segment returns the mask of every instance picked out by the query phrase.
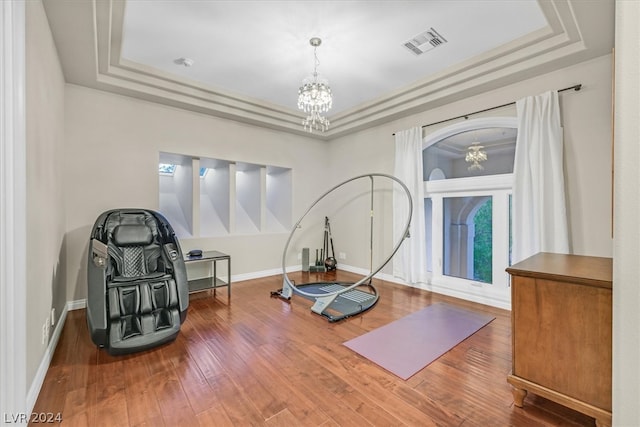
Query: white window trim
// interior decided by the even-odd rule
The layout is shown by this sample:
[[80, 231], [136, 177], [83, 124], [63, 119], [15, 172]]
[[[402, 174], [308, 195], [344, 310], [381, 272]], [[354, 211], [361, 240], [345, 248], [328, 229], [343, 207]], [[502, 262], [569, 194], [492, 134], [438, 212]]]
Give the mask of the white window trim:
[[424, 184], [425, 195], [432, 193], [448, 193], [485, 191], [504, 190], [511, 190], [513, 183], [513, 174], [501, 174], [486, 176], [458, 178], [433, 181], [425, 181]]
[[[469, 299], [487, 304], [494, 299], [503, 308], [509, 308], [510, 294], [508, 276], [505, 270], [508, 266], [508, 259], [501, 259], [495, 256], [492, 257], [493, 278], [492, 283], [484, 283], [472, 280], [444, 275], [442, 266], [443, 254], [443, 237], [441, 233], [432, 233], [432, 247], [428, 249], [432, 256], [432, 271], [430, 275], [430, 283], [443, 289], [467, 295]], [[502, 226], [508, 223], [508, 203], [511, 189], [500, 186], [480, 188], [475, 190], [431, 192], [424, 195], [432, 200], [432, 230], [442, 230], [443, 199], [449, 197], [491, 196], [493, 207], [493, 245], [494, 253], [508, 254], [509, 229]], [[511, 173], [504, 178], [511, 178]]]
[[[508, 227], [504, 228], [503, 224], [508, 224], [508, 203], [513, 183], [513, 174], [494, 175], [430, 181], [424, 183], [425, 197], [432, 200], [432, 230], [442, 230], [443, 199], [447, 197], [492, 196], [493, 210], [493, 243], [494, 253], [508, 254], [509, 234]], [[432, 244], [428, 251], [432, 257], [432, 270], [428, 275], [427, 289], [444, 294], [510, 310], [511, 300], [508, 275], [505, 270], [508, 265], [508, 259], [499, 259], [493, 255], [493, 283], [489, 284], [466, 279], [447, 276], [442, 273], [443, 239], [442, 233], [432, 233]], [[517, 128], [517, 119], [513, 117], [491, 117], [468, 120], [434, 132], [423, 139], [423, 149], [424, 149], [445, 138], [462, 132], [480, 128], [499, 127]]]
[[444, 128], [436, 131], [423, 138], [423, 150], [441, 140], [456, 134], [471, 130], [477, 129], [497, 127], [517, 128], [517, 117], [487, 117], [467, 120]]

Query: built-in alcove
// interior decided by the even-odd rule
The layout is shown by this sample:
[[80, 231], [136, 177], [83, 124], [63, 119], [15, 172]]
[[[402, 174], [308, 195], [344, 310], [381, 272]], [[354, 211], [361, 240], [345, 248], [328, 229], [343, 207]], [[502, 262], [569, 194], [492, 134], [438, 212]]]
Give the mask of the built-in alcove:
[[291, 226], [292, 216], [291, 208], [292, 204], [292, 176], [291, 169], [270, 166], [266, 166], [266, 230], [272, 232], [284, 232], [289, 230]]
[[290, 168], [217, 159], [166, 153], [160, 153], [159, 160], [159, 209], [173, 225], [178, 237], [211, 237], [240, 234], [254, 234], [264, 232], [287, 232], [291, 225], [292, 211], [292, 172]]
[[200, 234], [204, 237], [217, 236], [229, 234], [231, 227], [231, 212], [230, 208], [231, 196], [230, 186], [231, 184], [231, 178], [230, 169], [232, 165], [230, 162], [216, 159], [200, 158]]
[[159, 160], [160, 167], [159, 178], [159, 209], [169, 221], [174, 229], [178, 237], [193, 237], [193, 169], [192, 158], [181, 155], [165, 153], [160, 153]]
[[243, 234], [251, 234], [264, 230], [262, 218], [264, 218], [263, 200], [264, 198], [263, 186], [264, 181], [263, 177], [264, 168], [258, 165], [243, 163], [236, 163], [236, 208], [235, 212], [236, 224], [236, 233]]

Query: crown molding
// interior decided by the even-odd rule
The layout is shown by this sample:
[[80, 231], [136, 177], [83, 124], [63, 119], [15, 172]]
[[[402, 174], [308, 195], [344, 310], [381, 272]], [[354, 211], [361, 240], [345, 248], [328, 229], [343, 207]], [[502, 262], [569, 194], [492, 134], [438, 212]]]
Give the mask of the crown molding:
[[[308, 133], [301, 128], [302, 114], [298, 111], [185, 79], [120, 57], [124, 16], [126, 2], [113, 0], [102, 1], [58, 2], [54, 5], [52, 0], [44, 0], [56, 43], [62, 51], [69, 50], [64, 41], [69, 38], [61, 27], [64, 17], [72, 12], [91, 23], [91, 43], [85, 43], [82, 47], [92, 46], [92, 50], [86, 53], [92, 59], [81, 67], [67, 71], [66, 61], [70, 60], [68, 52], [60, 53], [68, 82], [78, 84], [188, 110], [323, 140], [329, 140], [411, 114], [431, 109], [546, 72], [609, 53], [613, 44], [613, 35], [595, 34], [586, 39], [582, 27], [597, 29], [604, 15], [597, 8], [608, 11], [610, 5], [566, 0], [541, 1], [540, 4], [549, 26], [436, 74], [427, 77], [409, 86], [352, 109], [329, 117], [332, 126], [326, 133]], [[77, 41], [70, 46], [79, 46]]]

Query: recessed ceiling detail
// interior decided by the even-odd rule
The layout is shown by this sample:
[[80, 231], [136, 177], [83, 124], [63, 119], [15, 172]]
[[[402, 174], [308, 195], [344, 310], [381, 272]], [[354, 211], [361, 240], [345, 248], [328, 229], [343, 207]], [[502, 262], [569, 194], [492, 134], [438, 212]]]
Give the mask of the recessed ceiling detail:
[[438, 33], [434, 28], [430, 28], [430, 30], [425, 31], [415, 36], [411, 39], [404, 43], [404, 46], [416, 55], [420, 55], [426, 52], [444, 44], [448, 41]]
[[[614, 43], [615, 2], [588, 2], [580, 0], [516, 1], [475, 0], [434, 0], [422, 2], [402, 0], [367, 2], [287, 1], [282, 0], [233, 2], [220, 0], [201, 1], [43, 0], [66, 82], [299, 135], [329, 140], [366, 128], [457, 101], [610, 53]], [[308, 39], [313, 36], [321, 36], [327, 47], [322, 50], [322, 72], [331, 77], [332, 89], [341, 95], [333, 101], [330, 131], [308, 135], [300, 125], [303, 115], [297, 108], [291, 84], [304, 78], [303, 64], [308, 64]], [[402, 49], [397, 34], [420, 34], [412, 39], [416, 49], [430, 48], [429, 55], [418, 61]], [[173, 63], [176, 58], [191, 58], [198, 65], [190, 67]], [[429, 17], [430, 34], [424, 35], [424, 17]], [[447, 39], [443, 49], [432, 48]]]

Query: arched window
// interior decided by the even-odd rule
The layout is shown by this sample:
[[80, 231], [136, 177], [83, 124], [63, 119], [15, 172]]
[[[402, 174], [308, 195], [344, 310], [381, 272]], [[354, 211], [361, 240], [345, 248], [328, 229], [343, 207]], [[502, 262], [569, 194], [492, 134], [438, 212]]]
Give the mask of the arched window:
[[423, 174], [425, 181], [425, 211], [427, 251], [429, 255], [428, 266], [432, 288], [440, 292], [480, 302], [508, 308], [510, 299], [506, 269], [509, 265], [510, 255], [510, 206], [517, 125], [516, 118], [498, 117], [468, 120], [437, 131], [425, 137], [423, 141]]

